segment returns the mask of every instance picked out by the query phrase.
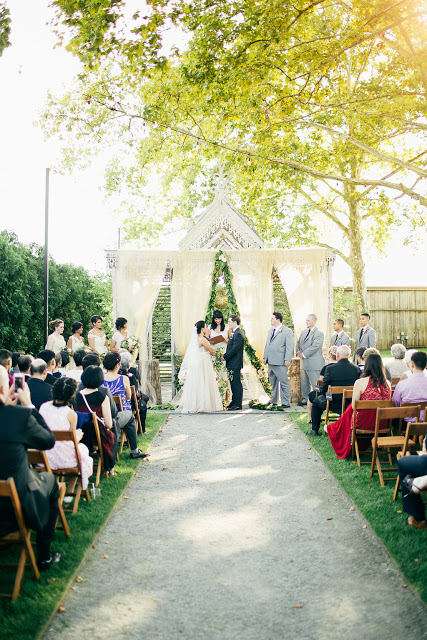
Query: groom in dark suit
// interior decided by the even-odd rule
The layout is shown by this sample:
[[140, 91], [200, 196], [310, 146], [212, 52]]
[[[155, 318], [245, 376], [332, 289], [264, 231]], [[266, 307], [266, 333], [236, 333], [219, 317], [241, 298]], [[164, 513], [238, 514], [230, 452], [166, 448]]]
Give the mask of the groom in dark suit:
[[242, 410], [243, 389], [241, 381], [241, 370], [243, 366], [244, 336], [240, 328], [240, 318], [236, 315], [232, 315], [228, 320], [228, 326], [232, 329], [232, 333], [228, 342], [226, 351], [223, 358], [226, 362], [226, 367], [229, 375], [232, 394], [232, 401], [226, 410]]

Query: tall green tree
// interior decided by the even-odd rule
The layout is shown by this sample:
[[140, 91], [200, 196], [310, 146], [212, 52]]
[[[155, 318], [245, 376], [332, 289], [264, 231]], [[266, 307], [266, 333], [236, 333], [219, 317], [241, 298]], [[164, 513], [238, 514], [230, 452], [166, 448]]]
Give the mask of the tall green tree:
[[[29, 352], [35, 354], [44, 347], [43, 322], [43, 305], [44, 249], [38, 245], [33, 243], [27, 246], [19, 242], [16, 234], [4, 230], [0, 235], [0, 347], [15, 351]], [[67, 264], [58, 264], [50, 257], [49, 264], [49, 318], [63, 318], [65, 325], [64, 335], [68, 337], [71, 333], [72, 322], [82, 321], [86, 332], [91, 328], [90, 319], [94, 313], [104, 317], [106, 332], [112, 332], [112, 289], [111, 276], [91, 275], [83, 268]]]
[[[109, 144], [119, 150], [108, 173], [107, 186], [113, 193], [121, 189], [139, 212], [127, 221], [129, 235], [154, 235], [177, 217], [186, 218], [192, 201], [208, 198], [208, 178], [200, 166], [221, 158], [233, 171], [238, 196], [265, 239], [280, 243], [314, 243], [335, 248], [351, 267], [356, 298], [367, 308], [363, 253], [365, 244], [383, 246], [392, 227], [404, 219], [415, 225], [424, 224], [425, 189], [425, 82], [426, 2], [323, 2], [300, 4], [267, 0], [199, 0], [195, 2], [151, 0], [147, 14], [135, 13], [123, 31], [125, 3], [103, 2], [93, 23], [93, 3], [72, 5], [57, 0], [58, 22], [72, 28], [67, 46], [82, 58], [88, 69], [68, 96], [52, 101], [46, 115], [47, 132], [68, 137], [66, 159], [71, 165], [79, 154], [88, 157]], [[145, 197], [154, 166], [163, 170], [163, 191], [156, 210], [166, 209], [166, 215], [151, 218], [152, 200]], [[187, 45], [180, 51], [172, 47], [166, 56], [164, 32], [172, 23], [186, 35]], [[178, 194], [181, 188], [182, 205], [173, 207], [169, 193]], [[406, 198], [405, 209], [394, 207], [394, 198]]]

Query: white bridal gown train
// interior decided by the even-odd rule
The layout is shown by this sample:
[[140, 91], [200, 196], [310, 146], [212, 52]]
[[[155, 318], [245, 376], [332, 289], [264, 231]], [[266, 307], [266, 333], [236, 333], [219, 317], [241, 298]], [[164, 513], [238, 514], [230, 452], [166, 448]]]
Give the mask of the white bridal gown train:
[[206, 349], [198, 344], [198, 338], [195, 328], [192, 337], [180, 370], [179, 376], [184, 382], [182, 397], [177, 411], [183, 413], [209, 413], [222, 411], [223, 407], [221, 398], [212, 361], [212, 357]]

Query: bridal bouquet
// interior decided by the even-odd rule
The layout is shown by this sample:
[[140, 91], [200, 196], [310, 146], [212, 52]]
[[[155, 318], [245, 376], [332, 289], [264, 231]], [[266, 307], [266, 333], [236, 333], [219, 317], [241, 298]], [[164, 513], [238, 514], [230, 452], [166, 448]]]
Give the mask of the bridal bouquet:
[[139, 345], [140, 345], [138, 338], [134, 336], [129, 336], [121, 343], [121, 347], [122, 349], [126, 349], [128, 351], [133, 355], [135, 351], [139, 349]]

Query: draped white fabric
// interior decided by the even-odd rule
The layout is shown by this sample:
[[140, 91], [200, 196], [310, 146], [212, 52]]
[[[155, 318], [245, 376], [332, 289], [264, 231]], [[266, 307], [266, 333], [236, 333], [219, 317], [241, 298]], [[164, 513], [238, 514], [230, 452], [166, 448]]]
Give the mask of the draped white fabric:
[[128, 318], [128, 335], [135, 335], [141, 342], [141, 350], [140, 359], [145, 361], [148, 357], [147, 350], [147, 343], [148, 333], [151, 326], [152, 312], [165, 274], [168, 258], [170, 252], [150, 250], [145, 251], [127, 250], [120, 250], [118, 254], [117, 275], [117, 305], [118, 315]]
[[241, 321], [250, 344], [255, 350], [258, 357], [262, 359], [267, 333], [270, 327], [270, 321], [273, 308], [273, 292], [272, 277], [273, 255], [270, 251], [255, 249], [244, 249], [242, 250], [225, 252], [233, 277], [232, 286], [241, 318]]
[[211, 290], [211, 280], [214, 267], [215, 250], [195, 250], [189, 251], [185, 250], [176, 252], [169, 252], [173, 273], [171, 287], [171, 305], [173, 337], [177, 351], [184, 357], [192, 332], [195, 323], [205, 318], [208, 303]]
[[272, 263], [276, 268], [279, 278], [286, 293], [297, 337], [306, 326], [305, 321], [307, 314], [314, 313], [318, 316], [317, 325], [325, 334], [327, 330], [328, 314], [328, 276], [325, 258], [326, 249], [316, 249], [268, 250], [272, 255]]

